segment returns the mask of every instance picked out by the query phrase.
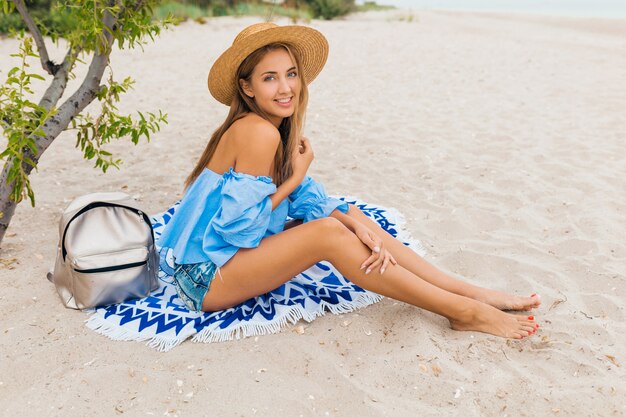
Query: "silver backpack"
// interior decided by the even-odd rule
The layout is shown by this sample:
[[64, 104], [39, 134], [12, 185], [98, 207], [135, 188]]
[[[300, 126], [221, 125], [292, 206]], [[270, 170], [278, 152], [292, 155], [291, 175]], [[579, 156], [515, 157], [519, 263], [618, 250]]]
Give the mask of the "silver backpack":
[[48, 279], [54, 283], [64, 305], [69, 308], [79, 309], [99, 307], [146, 296], [157, 287], [158, 257], [155, 248], [154, 234], [150, 220], [137, 206], [136, 201], [123, 192], [103, 192], [84, 195], [73, 200], [63, 212], [59, 226], [59, 241], [54, 271], [48, 274]]

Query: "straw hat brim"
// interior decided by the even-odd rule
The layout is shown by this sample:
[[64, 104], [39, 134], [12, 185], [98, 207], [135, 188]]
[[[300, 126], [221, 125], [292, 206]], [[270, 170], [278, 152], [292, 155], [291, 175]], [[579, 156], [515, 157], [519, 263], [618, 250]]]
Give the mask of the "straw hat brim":
[[298, 56], [301, 64], [301, 71], [307, 84], [314, 80], [321, 71], [327, 60], [329, 47], [326, 38], [318, 31], [310, 27], [291, 25], [293, 26], [274, 26], [246, 36], [242, 41], [236, 42], [215, 61], [208, 75], [208, 88], [215, 99], [224, 104], [230, 106], [236, 90], [236, 72], [244, 59], [257, 49], [272, 43], [284, 43], [291, 47]]

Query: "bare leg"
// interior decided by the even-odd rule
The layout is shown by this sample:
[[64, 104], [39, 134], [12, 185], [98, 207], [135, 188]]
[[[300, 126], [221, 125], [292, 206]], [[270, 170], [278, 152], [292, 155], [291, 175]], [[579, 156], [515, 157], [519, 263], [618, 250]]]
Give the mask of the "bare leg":
[[348, 279], [363, 288], [428, 310], [447, 317], [454, 329], [479, 331], [510, 338], [519, 338], [533, 334], [537, 327], [533, 318], [505, 313], [489, 305], [444, 290], [425, 281], [400, 265], [392, 266], [382, 275], [376, 270], [367, 275], [358, 267], [372, 252], [355, 235], [336, 219], [326, 218], [304, 224], [263, 239], [257, 248], [239, 250], [235, 256], [221, 268], [222, 279], [214, 279], [203, 303], [203, 311], [215, 311], [233, 306], [252, 297], [273, 290], [320, 260], [328, 260]]
[[526, 311], [538, 307], [541, 303], [540, 298], [535, 295], [528, 297], [520, 297], [498, 291], [478, 287], [455, 278], [436, 268], [392, 236], [362, 212], [355, 205], [351, 205], [348, 214], [369, 227], [381, 237], [385, 246], [394, 257], [398, 263], [416, 275], [422, 278], [430, 283], [450, 292], [468, 297], [488, 304], [502, 310], [515, 310]]

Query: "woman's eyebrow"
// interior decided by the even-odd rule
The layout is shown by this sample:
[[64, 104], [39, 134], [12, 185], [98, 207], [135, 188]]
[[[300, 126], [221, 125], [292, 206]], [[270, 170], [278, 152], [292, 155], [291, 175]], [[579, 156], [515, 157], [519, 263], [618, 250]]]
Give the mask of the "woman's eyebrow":
[[[276, 74], [279, 72], [273, 71], [267, 71], [263, 73], [260, 75], [272, 74]], [[294, 67], [292, 67], [285, 71], [288, 72], [296, 69], [295, 65]]]

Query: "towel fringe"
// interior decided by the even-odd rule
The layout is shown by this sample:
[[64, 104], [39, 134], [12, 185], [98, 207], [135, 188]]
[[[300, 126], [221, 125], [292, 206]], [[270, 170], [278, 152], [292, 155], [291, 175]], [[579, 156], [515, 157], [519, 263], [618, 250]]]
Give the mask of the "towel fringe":
[[169, 338], [156, 335], [146, 337], [135, 331], [129, 330], [121, 326], [109, 322], [97, 314], [93, 314], [85, 321], [85, 325], [92, 330], [113, 340], [122, 341], [146, 341], [146, 345], [161, 352], [166, 352], [183, 342], [187, 338]]
[[234, 329], [219, 330], [215, 329], [210, 326], [205, 328], [191, 338], [193, 342], [209, 343], [239, 340], [247, 337], [278, 333], [286, 327], [288, 323], [295, 324], [301, 319], [311, 323], [316, 318], [325, 315], [327, 310], [336, 315], [350, 312], [370, 305], [382, 300], [384, 297], [378, 294], [370, 292], [361, 293], [351, 301], [345, 301], [338, 304], [330, 304], [322, 300], [314, 311], [309, 311], [298, 305], [289, 306], [286, 312], [277, 312], [277, 316], [269, 323], [244, 323], [238, 324]]

